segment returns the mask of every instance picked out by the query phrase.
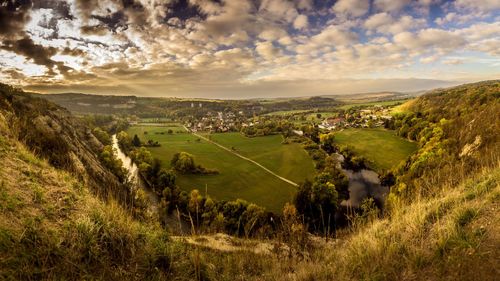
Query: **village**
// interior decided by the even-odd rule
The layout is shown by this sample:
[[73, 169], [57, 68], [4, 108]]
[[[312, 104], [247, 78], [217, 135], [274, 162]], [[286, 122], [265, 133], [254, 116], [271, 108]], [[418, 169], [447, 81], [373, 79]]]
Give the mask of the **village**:
[[248, 119], [244, 117], [242, 111], [235, 113], [230, 111], [228, 112], [216, 112], [216, 113], [209, 111], [205, 116], [198, 120], [194, 120], [186, 124], [187, 128], [194, 132], [200, 131], [217, 132], [223, 132], [238, 131], [243, 126], [249, 126], [244, 122]]
[[393, 119], [390, 113], [390, 108], [384, 106], [376, 105], [368, 108], [360, 109], [352, 109], [345, 113], [341, 114], [337, 117], [333, 117], [325, 118], [318, 126], [318, 128], [331, 131], [346, 128], [365, 128], [384, 127], [385, 121]]
[[255, 115], [251, 118], [247, 118], [242, 111], [235, 112], [231, 111], [223, 112], [214, 112], [210, 111], [204, 116], [198, 119], [191, 120], [185, 123], [186, 127], [195, 132], [202, 131], [215, 133], [216, 132], [230, 132], [241, 131], [259, 125], [260, 123], [274, 121], [281, 123], [289, 121], [294, 127], [293, 133], [299, 135], [303, 134], [300, 128], [304, 124], [317, 126], [320, 130], [329, 131], [340, 130], [346, 128], [366, 128], [383, 127], [386, 121], [391, 120], [390, 110], [389, 106], [376, 105], [368, 107], [357, 107], [346, 110], [335, 110], [335, 116], [330, 116], [313, 120], [307, 121], [305, 117], [313, 112], [303, 112], [290, 115], [285, 117], [283, 116], [269, 114], [263, 115]]

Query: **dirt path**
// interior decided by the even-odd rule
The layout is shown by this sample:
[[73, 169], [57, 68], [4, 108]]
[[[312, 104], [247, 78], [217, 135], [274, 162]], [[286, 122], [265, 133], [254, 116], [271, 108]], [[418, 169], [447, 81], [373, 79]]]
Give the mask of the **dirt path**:
[[185, 130], [196, 136], [200, 138], [229, 152], [242, 159], [252, 163], [261, 168], [270, 174], [283, 181], [287, 183], [297, 187], [299, 185], [298, 184], [277, 174], [254, 160], [253, 160], [238, 153], [222, 145], [207, 138], [196, 133], [191, 131], [184, 126], [183, 126]]

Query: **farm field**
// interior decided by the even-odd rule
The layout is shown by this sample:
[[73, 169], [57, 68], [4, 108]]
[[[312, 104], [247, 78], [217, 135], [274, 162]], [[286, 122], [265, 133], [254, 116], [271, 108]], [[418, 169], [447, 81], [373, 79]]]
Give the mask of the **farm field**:
[[221, 134], [210, 134], [210, 139], [224, 146], [232, 149], [236, 152], [251, 159], [256, 161], [269, 169], [282, 176], [295, 182], [300, 182], [314, 173], [314, 166], [308, 154], [302, 148], [299, 144], [289, 144], [285, 145], [281, 144], [284, 138], [280, 135], [274, 135], [263, 137], [248, 138], [238, 133], [225, 133]]
[[341, 109], [347, 110], [353, 107], [360, 106], [376, 106], [374, 105], [387, 106], [397, 105], [407, 102], [405, 101], [409, 101], [407, 99], [403, 100], [396, 100], [384, 101], [368, 102], [354, 103], [350, 103], [337, 107]]
[[[323, 111], [321, 112], [311, 113], [307, 115], [306, 116], [307, 121], [311, 121], [320, 122], [326, 118], [335, 117], [339, 116], [338, 115], [338, 113], [334, 112], [327, 112]], [[321, 114], [321, 118], [317, 118], [317, 114]]]
[[392, 131], [378, 128], [380, 129], [346, 129], [335, 133], [335, 142], [341, 144], [352, 146], [355, 151], [369, 160], [373, 162], [375, 170], [387, 170], [396, 166], [417, 149], [417, 145], [398, 136]]
[[265, 114], [266, 115], [284, 116], [291, 115], [299, 113], [302, 113], [312, 111], [310, 110], [287, 110], [283, 111], [276, 111]]
[[[180, 133], [175, 129], [173, 134], [166, 134], [167, 127], [135, 126], [128, 129], [127, 133], [132, 136], [136, 133], [144, 142], [149, 139], [160, 142], [161, 146], [148, 148], [154, 156], [160, 159], [165, 167], [170, 168], [170, 161], [175, 153], [184, 151], [194, 155], [196, 163], [211, 169], [217, 169], [220, 173], [216, 175], [178, 175], [177, 183], [182, 190], [189, 191], [193, 189], [198, 189], [203, 193], [207, 190], [209, 195], [219, 200], [229, 200], [240, 198], [260, 205], [271, 211], [281, 212], [283, 205], [291, 200], [297, 188], [270, 174], [254, 164], [239, 157], [213, 144], [203, 140], [186, 132]], [[252, 138], [245, 138], [238, 133], [210, 134], [211, 139], [229, 148], [234, 147], [238, 153], [254, 160], [281, 176], [296, 182], [301, 182], [307, 177], [312, 177], [314, 172], [313, 162], [299, 144], [281, 145], [281, 136], [272, 136]]]

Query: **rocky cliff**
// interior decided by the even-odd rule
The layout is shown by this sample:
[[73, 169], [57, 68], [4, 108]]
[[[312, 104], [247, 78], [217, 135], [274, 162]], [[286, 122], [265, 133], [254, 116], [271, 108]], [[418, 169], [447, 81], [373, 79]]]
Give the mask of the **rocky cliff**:
[[119, 182], [118, 178], [100, 162], [98, 156], [103, 146], [94, 136], [88, 128], [67, 110], [44, 99], [33, 97], [21, 91], [6, 85], [0, 85], [0, 109], [10, 125], [10, 134], [14, 134], [16, 138], [22, 142], [36, 154], [45, 159], [53, 166], [67, 171], [82, 181], [98, 194], [104, 197], [112, 195], [121, 201], [125, 201], [129, 198], [127, 187]]

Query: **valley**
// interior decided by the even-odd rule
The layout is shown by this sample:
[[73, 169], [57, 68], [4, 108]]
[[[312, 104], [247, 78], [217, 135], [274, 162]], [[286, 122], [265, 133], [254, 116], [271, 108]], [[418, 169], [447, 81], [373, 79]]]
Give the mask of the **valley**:
[[[178, 183], [180, 188], [188, 192], [194, 189], [206, 192], [213, 197], [220, 200], [233, 200], [239, 198], [262, 205], [269, 210], [279, 212], [286, 202], [292, 199], [295, 192], [294, 186], [277, 178], [254, 164], [244, 160], [221, 148], [185, 131], [176, 130], [173, 134], [167, 134], [167, 127], [141, 126], [132, 126], [126, 132], [132, 136], [136, 134], [144, 141], [151, 140], [158, 141], [162, 146], [148, 148], [154, 156], [161, 160], [165, 168], [170, 168], [170, 162], [174, 154], [181, 151], [187, 152], [194, 155], [196, 161], [204, 166], [218, 170], [220, 174], [212, 175], [178, 175]], [[296, 182], [301, 182], [310, 177], [314, 170], [313, 162], [301, 146], [297, 144], [282, 145], [283, 138], [279, 135], [251, 138], [244, 137], [238, 133], [222, 133], [218, 134], [203, 134], [212, 140], [258, 162], [278, 175]]]
[[43, 281], [70, 280], [129, 281], [500, 281], [500, 0], [0, 0], [0, 281]]
[[[499, 240], [495, 233], [498, 227], [498, 122], [494, 117], [498, 110], [498, 82], [492, 81], [433, 92], [404, 103], [358, 105], [347, 110], [338, 107], [291, 110], [290, 114], [268, 114], [236, 115], [238, 108], [228, 111], [206, 111], [198, 116], [187, 114], [192, 107], [189, 102], [173, 116], [141, 118], [132, 114], [100, 115], [78, 112], [77, 116], [52, 103], [3, 85], [0, 107], [0, 168], [0, 207], [3, 212], [0, 221], [0, 249], [11, 249], [0, 263], [5, 270], [0, 274], [28, 279], [46, 275], [37, 269], [68, 278], [89, 276], [91, 271], [112, 280], [125, 276], [155, 276], [158, 280], [177, 275], [188, 281], [197, 274], [190, 256], [200, 258], [200, 264], [212, 264], [230, 280], [235, 265], [245, 277], [274, 280], [289, 270], [280, 267], [284, 264], [320, 281], [336, 275], [341, 279], [365, 279], [376, 274], [388, 279], [425, 272], [430, 279], [439, 279], [443, 267], [453, 280], [459, 275], [473, 281], [470, 268], [485, 268], [481, 279], [492, 280], [495, 251], [488, 251], [483, 247], [495, 248]], [[213, 280], [220, 280], [211, 270], [199, 269]], [[470, 265], [457, 265], [465, 254]], [[56, 256], [41, 263], [35, 262], [56, 252]], [[464, 103], [477, 111], [460, 111]], [[24, 254], [36, 241], [38, 250]], [[74, 266], [83, 260], [85, 269], [81, 271]], [[109, 269], [124, 265], [121, 274]], [[131, 273], [128, 268], [139, 264], [140, 269]], [[71, 266], [61, 267], [62, 259]], [[464, 128], [480, 119], [484, 121]], [[325, 261], [336, 267], [325, 267]]]

